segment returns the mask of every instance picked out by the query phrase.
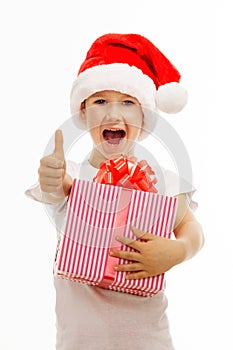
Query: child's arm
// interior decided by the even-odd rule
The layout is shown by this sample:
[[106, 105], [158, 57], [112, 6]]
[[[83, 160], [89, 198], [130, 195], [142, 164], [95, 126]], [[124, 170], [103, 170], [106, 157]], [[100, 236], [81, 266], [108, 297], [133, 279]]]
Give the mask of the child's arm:
[[191, 258], [201, 249], [204, 243], [204, 237], [201, 225], [200, 224], [195, 217], [193, 213], [190, 209], [188, 204], [186, 195], [178, 195], [178, 208], [175, 223], [174, 233], [176, 238], [179, 242], [183, 244], [183, 258], [181, 262]]
[[38, 170], [40, 187], [44, 198], [47, 202], [55, 204], [59, 202], [69, 195], [72, 185], [73, 181], [70, 175], [66, 171], [66, 164], [64, 155], [63, 144], [63, 136], [61, 130], [57, 130], [55, 134], [55, 146], [54, 150], [52, 154], [45, 157], [40, 160], [40, 166]]
[[118, 271], [126, 271], [131, 273], [125, 278], [130, 279], [135, 279], [153, 276], [166, 272], [174, 266], [194, 256], [201, 248], [203, 246], [204, 240], [203, 234], [201, 226], [189, 208], [186, 199], [186, 195], [179, 195], [178, 198], [179, 202], [178, 207], [174, 232], [176, 238], [175, 240], [164, 238], [132, 228], [132, 229], [136, 236], [144, 240], [143, 242], [137, 241], [133, 241], [123, 237], [119, 238], [119, 241], [126, 245], [135, 249], [135, 252], [129, 252], [118, 250], [114, 250], [110, 255], [132, 261], [134, 263], [118, 265], [114, 268]]

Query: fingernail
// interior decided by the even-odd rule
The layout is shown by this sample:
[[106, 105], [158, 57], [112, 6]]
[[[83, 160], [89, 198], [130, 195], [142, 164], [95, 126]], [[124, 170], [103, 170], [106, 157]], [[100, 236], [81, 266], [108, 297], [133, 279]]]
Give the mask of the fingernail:
[[113, 255], [113, 252], [111, 251], [109, 251], [109, 255]]

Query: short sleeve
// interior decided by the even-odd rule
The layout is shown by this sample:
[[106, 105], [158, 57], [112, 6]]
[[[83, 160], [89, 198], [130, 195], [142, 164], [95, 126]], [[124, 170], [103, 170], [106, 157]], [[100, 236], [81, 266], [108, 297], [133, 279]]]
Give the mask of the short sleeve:
[[[43, 204], [46, 212], [51, 221], [56, 228], [58, 239], [60, 235], [64, 228], [64, 224], [67, 208], [67, 201], [68, 197], [62, 199], [58, 204], [55, 197], [54, 199], [55, 201], [54, 203], [52, 194], [49, 198], [49, 200], [45, 200], [39, 184], [39, 181], [32, 186], [28, 188], [25, 192], [25, 195], [31, 199], [39, 202]], [[66, 164], [67, 168], [67, 173], [69, 173], [73, 178], [76, 177], [79, 171], [79, 165], [73, 162], [68, 160]]]
[[[162, 183], [164, 184], [163, 188], [158, 188], [159, 193], [169, 196], [175, 196], [181, 194], [185, 194], [191, 210], [195, 211], [198, 207], [198, 203], [193, 199], [193, 196], [197, 189], [193, 186], [194, 185], [183, 178], [179, 176], [174, 172], [170, 170], [164, 170], [162, 171], [163, 175], [163, 179]], [[159, 181], [158, 184], [159, 186]]]
[[[43, 193], [38, 182], [37, 182], [34, 184], [25, 191], [25, 195], [31, 199], [46, 204], [54, 204], [54, 202], [55, 201], [56, 203], [56, 199], [54, 196], [54, 201], [53, 200], [53, 195], [50, 195], [50, 199], [49, 201], [44, 199]], [[79, 171], [79, 165], [74, 162], [68, 160], [67, 163], [67, 173], [68, 173], [74, 178]]]

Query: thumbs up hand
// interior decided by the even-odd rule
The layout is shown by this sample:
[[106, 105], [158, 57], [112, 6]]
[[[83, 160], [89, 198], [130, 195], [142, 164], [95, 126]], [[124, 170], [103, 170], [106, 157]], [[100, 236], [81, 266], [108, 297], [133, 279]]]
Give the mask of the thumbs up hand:
[[64, 155], [63, 142], [63, 135], [61, 130], [57, 130], [55, 134], [55, 147], [53, 153], [45, 157], [40, 160], [40, 166], [38, 170], [39, 177], [39, 181], [42, 192], [52, 195], [53, 199], [56, 198], [57, 203], [58, 202], [68, 195], [72, 186], [73, 181], [70, 175], [66, 173], [66, 164]]

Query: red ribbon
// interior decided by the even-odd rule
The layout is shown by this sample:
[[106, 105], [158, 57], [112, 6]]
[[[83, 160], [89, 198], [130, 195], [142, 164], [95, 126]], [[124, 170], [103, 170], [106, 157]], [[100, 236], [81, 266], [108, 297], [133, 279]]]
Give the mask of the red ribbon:
[[140, 190], [148, 192], [152, 192], [156, 193], [158, 192], [154, 185], [154, 184], [158, 183], [154, 172], [147, 162], [143, 160], [137, 163], [135, 158], [127, 158], [122, 155], [118, 155], [100, 164], [100, 168], [97, 174], [92, 181], [104, 184], [108, 184], [122, 187], [132, 189]]
[[[100, 168], [93, 180], [95, 182], [123, 187], [125, 188], [157, 193], [158, 192], [154, 185], [157, 181], [154, 172], [147, 162], [143, 160], [137, 163], [136, 158], [127, 158], [122, 155], [118, 155], [100, 164]], [[119, 258], [108, 256], [108, 259], [103, 279], [99, 285], [105, 288], [108, 288], [114, 280], [116, 272], [115, 273], [114, 266], [119, 263]], [[125, 211], [119, 210], [116, 219], [116, 228], [113, 233], [111, 245], [111, 249], [120, 249], [119, 245], [114, 247], [115, 241], [115, 236], [120, 234], [117, 222], [121, 222], [120, 229], [123, 229], [122, 223], [125, 219], [126, 216]], [[125, 202], [130, 201], [130, 193], [127, 191], [121, 193], [121, 196], [125, 196], [128, 198]], [[129, 207], [125, 206], [126, 213]]]

